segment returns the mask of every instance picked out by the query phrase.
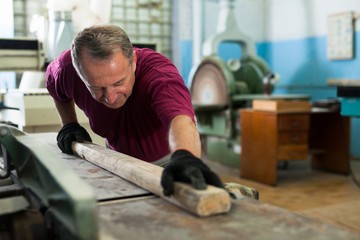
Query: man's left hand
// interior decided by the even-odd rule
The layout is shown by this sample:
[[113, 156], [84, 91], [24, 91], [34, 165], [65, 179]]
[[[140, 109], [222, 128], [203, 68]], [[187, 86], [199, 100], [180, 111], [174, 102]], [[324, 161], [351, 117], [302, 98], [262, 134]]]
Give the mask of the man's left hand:
[[195, 189], [206, 189], [207, 184], [213, 185], [217, 187], [223, 188], [224, 186], [221, 180], [215, 173], [211, 171], [209, 167], [203, 163], [200, 159], [196, 157], [189, 152], [183, 149], [175, 151], [172, 155], [170, 163], [163, 171], [161, 179], [161, 184], [163, 188], [163, 192], [165, 196], [169, 196], [174, 193], [174, 181], [178, 181], [182, 182], [191, 183]]

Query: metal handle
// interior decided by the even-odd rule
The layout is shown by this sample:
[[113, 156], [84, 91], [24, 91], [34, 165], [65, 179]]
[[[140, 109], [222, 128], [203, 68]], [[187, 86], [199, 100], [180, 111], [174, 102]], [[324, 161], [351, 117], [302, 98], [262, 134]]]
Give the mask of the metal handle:
[[293, 136], [291, 136], [290, 139], [292, 142], [298, 142], [299, 141], [299, 137], [295, 135]]
[[[10, 168], [8, 166], [8, 156], [6, 148], [4, 144], [2, 142], [1, 144], [1, 148], [3, 155], [3, 164], [0, 163], [0, 179], [5, 179], [9, 177], [10, 175]], [[2, 164], [3, 166], [1, 166]]]
[[291, 157], [292, 156], [296, 156], [299, 155], [299, 152], [290, 152]]
[[295, 127], [299, 127], [301, 124], [301, 122], [295, 121], [296, 122], [292, 122], [292, 126]]

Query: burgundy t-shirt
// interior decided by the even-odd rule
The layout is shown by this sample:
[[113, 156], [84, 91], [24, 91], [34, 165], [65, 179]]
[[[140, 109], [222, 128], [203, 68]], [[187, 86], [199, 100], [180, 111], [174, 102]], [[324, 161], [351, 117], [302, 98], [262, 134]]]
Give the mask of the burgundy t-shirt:
[[135, 73], [135, 81], [132, 94], [121, 108], [117, 109], [111, 109], [93, 99], [90, 93], [76, 72], [72, 64], [70, 49], [64, 52], [47, 67], [46, 86], [51, 96], [58, 101], [63, 102], [67, 102], [73, 99], [77, 106], [84, 111], [89, 120], [92, 130], [99, 135], [107, 139], [108, 144], [115, 150], [134, 157], [150, 162], [157, 160], [169, 154], [168, 131], [171, 120], [178, 115], [186, 115], [190, 117], [194, 120], [194, 112], [189, 91], [186, 87], [182, 78], [176, 68], [167, 58], [160, 54], [149, 49], [140, 49], [133, 47], [137, 55], [137, 65]]

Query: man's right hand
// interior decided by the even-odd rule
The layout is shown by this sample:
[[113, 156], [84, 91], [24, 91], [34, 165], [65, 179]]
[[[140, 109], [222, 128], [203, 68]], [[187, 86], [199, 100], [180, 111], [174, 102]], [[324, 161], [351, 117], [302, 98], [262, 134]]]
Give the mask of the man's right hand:
[[208, 184], [221, 188], [225, 187], [224, 186], [221, 180], [216, 173], [212, 172], [208, 166], [204, 164], [201, 160], [188, 151], [183, 149], [181, 149], [174, 152], [171, 157], [171, 160], [168, 166], [165, 167], [161, 177], [161, 184], [163, 188], [163, 194], [168, 197], [174, 193], [174, 181], [186, 182], [192, 184], [195, 189], [206, 189]]
[[90, 136], [86, 130], [81, 126], [77, 123], [76, 122], [72, 123], [69, 123], [64, 125], [59, 132], [57, 136], [57, 143], [58, 147], [62, 150], [63, 153], [72, 154], [73, 154], [72, 147], [71, 148], [72, 144], [73, 141], [82, 142], [87, 141], [92, 142], [92, 140]]

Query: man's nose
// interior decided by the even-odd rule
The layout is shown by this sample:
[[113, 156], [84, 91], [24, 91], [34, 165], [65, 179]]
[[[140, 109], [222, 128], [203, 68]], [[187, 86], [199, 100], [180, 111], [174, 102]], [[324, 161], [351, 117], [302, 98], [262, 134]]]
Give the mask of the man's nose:
[[113, 104], [116, 100], [117, 96], [116, 98], [116, 93], [112, 87], [108, 87], [104, 89], [105, 101], [110, 104]]

